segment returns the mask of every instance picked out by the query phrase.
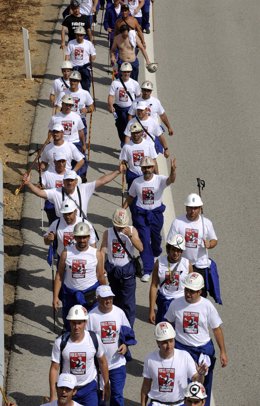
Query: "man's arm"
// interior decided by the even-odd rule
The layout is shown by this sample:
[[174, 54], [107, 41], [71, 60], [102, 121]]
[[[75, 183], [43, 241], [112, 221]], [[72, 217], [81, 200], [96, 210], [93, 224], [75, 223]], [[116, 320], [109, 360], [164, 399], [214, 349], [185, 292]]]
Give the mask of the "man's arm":
[[53, 308], [57, 311], [59, 307], [60, 303], [59, 297], [59, 293], [61, 288], [64, 276], [65, 268], [65, 263], [67, 256], [67, 252], [68, 251], [64, 250], [63, 251], [60, 258], [58, 269], [56, 273], [55, 279], [54, 282], [53, 301], [52, 306], [53, 304]]
[[138, 47], [141, 51], [145, 59], [147, 65], [149, 65], [151, 62], [150, 61], [147, 53], [139, 38], [140, 37], [136, 37], [136, 43]]
[[27, 173], [23, 175], [23, 181], [25, 186], [26, 184], [31, 191], [31, 192], [37, 196], [42, 198], [47, 199], [47, 196], [46, 191], [32, 184], [30, 180], [31, 178], [30, 174], [27, 174]]
[[109, 374], [107, 360], [105, 355], [102, 356], [98, 358], [99, 366], [104, 383], [104, 387], [102, 396], [102, 400], [106, 400], [106, 402], [109, 398], [110, 393], [109, 378]]
[[129, 195], [128, 196], [125, 201], [123, 205], [123, 208], [126, 209], [131, 205], [134, 199], [135, 198]]
[[51, 364], [49, 373], [49, 377], [50, 395], [50, 402], [51, 402], [57, 398], [56, 393], [56, 384], [60, 366], [61, 365], [57, 363], [52, 361]]
[[152, 379], [144, 378], [141, 390], [141, 406], [146, 406], [148, 399], [148, 394], [151, 388], [152, 383]]
[[165, 158], [168, 158], [169, 156], [169, 150], [166, 139], [163, 133], [159, 136], [160, 145], [161, 144], [164, 149], [164, 154]]
[[111, 48], [110, 53], [111, 62], [112, 64], [116, 63], [116, 58], [115, 53], [117, 49], [118, 45], [117, 44], [117, 36], [115, 36], [113, 42], [113, 44]]
[[[86, 149], [87, 149], [84, 133], [84, 130], [82, 129], [83, 130], [79, 130], [78, 132], [81, 144], [82, 144], [82, 149], [83, 153], [86, 153]], [[84, 161], [83, 162], [84, 164]]]
[[97, 263], [96, 272], [97, 278], [99, 282], [102, 285], [106, 285], [107, 283], [107, 279], [106, 281], [105, 275], [104, 264], [103, 257], [100, 251], [97, 251]]
[[134, 27], [140, 39], [142, 44], [143, 44], [143, 45], [145, 49], [146, 45], [143, 32], [142, 33], [142, 29], [137, 20], [134, 17], [135, 22], [134, 20]]
[[120, 168], [118, 170], [114, 171], [102, 176], [96, 180], [96, 184], [95, 189], [99, 188], [99, 187], [104, 185], [110, 182], [118, 176], [121, 172], [121, 165]]
[[159, 282], [158, 271], [158, 260], [156, 260], [153, 271], [152, 275], [152, 279], [150, 287], [149, 296], [149, 303], [150, 301], [149, 308], [150, 306], [149, 315], [149, 321], [151, 324], [155, 324], [155, 307], [157, 294]]
[[62, 25], [61, 34], [61, 42], [60, 49], [64, 49], [66, 45], [66, 41], [65, 41], [67, 29], [66, 27]]
[[171, 137], [174, 133], [174, 132], [170, 124], [167, 116], [165, 112], [164, 113], [160, 115], [160, 118], [167, 128], [168, 129], [168, 133]]
[[105, 232], [103, 234], [102, 242], [100, 248], [100, 252], [102, 256], [103, 266], [104, 268], [105, 260], [105, 255], [107, 251], [108, 239], [108, 230], [105, 230]]
[[113, 105], [115, 101], [115, 97], [111, 95], [109, 95], [108, 98], [108, 109], [110, 113], [112, 113], [116, 110], [115, 109]]
[[228, 363], [228, 359], [225, 346], [224, 337], [223, 332], [221, 327], [220, 327], [213, 329], [213, 332], [218, 346], [220, 350], [220, 362], [222, 367], [226, 367]]
[[217, 240], [213, 239], [211, 240], [204, 240], [204, 244], [207, 249], [211, 249], [215, 248], [218, 242]]
[[173, 183], [174, 183], [174, 182], [176, 178], [176, 158], [172, 159], [171, 160], [171, 169], [170, 174], [166, 182], [167, 187], [168, 186]]
[[84, 164], [84, 160], [83, 158], [79, 161], [78, 161], [73, 169], [76, 173]]

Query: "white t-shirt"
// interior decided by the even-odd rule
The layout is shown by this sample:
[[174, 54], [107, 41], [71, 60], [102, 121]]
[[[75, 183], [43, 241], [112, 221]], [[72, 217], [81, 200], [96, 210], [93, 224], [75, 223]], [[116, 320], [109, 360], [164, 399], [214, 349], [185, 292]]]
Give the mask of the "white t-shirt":
[[[108, 229], [107, 248], [107, 255], [109, 263], [113, 264], [113, 265], [122, 267], [129, 263], [131, 260], [125, 250], [120, 243], [117, 238], [112, 227]], [[134, 247], [131, 240], [128, 236], [121, 232], [118, 232], [118, 234], [124, 244], [131, 255], [132, 257], [134, 254]]]
[[[57, 236], [57, 240], [58, 244], [57, 251], [58, 255], [60, 256], [65, 247], [70, 246], [75, 246], [76, 243], [73, 232], [75, 225], [83, 221], [82, 218], [77, 216], [74, 224], [68, 225], [63, 217], [61, 217], [53, 222], [51, 224], [46, 234], [44, 235], [46, 235], [51, 232], [58, 235]], [[84, 219], [84, 223], [88, 225], [90, 229], [90, 235], [89, 244], [93, 244], [96, 242], [96, 238], [94, 229], [91, 223], [85, 220]], [[58, 230], [57, 227], [57, 223], [58, 225]], [[58, 223], [59, 220], [59, 225]]]
[[158, 116], [162, 115], [165, 111], [160, 102], [159, 99], [156, 98], [152, 96], [148, 99], [143, 99], [141, 96], [134, 100], [129, 110], [129, 115], [134, 116], [136, 115], [136, 111], [137, 103], [141, 101], [146, 103], [148, 110], [149, 115], [155, 119], [158, 119]]
[[[143, 377], [152, 380], [151, 390], [148, 394], [149, 398], [157, 400], [161, 402], [174, 402], [184, 399], [184, 391], [188, 384], [188, 378], [190, 381], [197, 372], [195, 363], [191, 356], [188, 352], [176, 349], [175, 348], [173, 357], [166, 359], [161, 358], [158, 349], [147, 356], [144, 362]], [[183, 405], [183, 401], [179, 403]], [[157, 405], [157, 403], [153, 403], [153, 405]]]
[[118, 354], [119, 341], [119, 337], [121, 326], [131, 327], [125, 315], [124, 311], [117, 307], [118, 306], [113, 305], [112, 311], [108, 313], [102, 313], [97, 306], [89, 312], [89, 318], [87, 326], [89, 330], [92, 330], [100, 336], [105, 349], [105, 354], [108, 362], [109, 370], [121, 367], [121, 366], [126, 364], [125, 356]]
[[199, 268], [205, 268], [210, 265], [210, 260], [208, 261], [207, 253], [205, 248], [203, 239], [212, 240], [210, 239], [218, 240], [214, 230], [212, 222], [208, 219], [204, 217], [204, 232], [203, 229], [203, 225], [201, 215], [197, 221], [189, 221], [185, 215], [182, 216], [177, 218], [172, 222], [167, 238], [168, 240], [178, 233], [185, 236], [185, 245], [186, 249], [183, 253], [183, 257], [187, 258], [194, 265]]
[[53, 82], [50, 94], [53, 95], [57, 96], [55, 97], [57, 98], [61, 92], [67, 88], [67, 85], [69, 88], [70, 84], [69, 79], [67, 80], [61, 77], [58, 78], [53, 81]]
[[89, 63], [90, 61], [90, 56], [94, 56], [96, 55], [96, 51], [94, 45], [89, 41], [84, 39], [82, 43], [77, 43], [79, 42], [76, 39], [69, 41], [65, 53], [66, 56], [70, 56], [70, 60], [73, 66], [82, 66]]
[[119, 159], [122, 160], [126, 161], [128, 164], [128, 169], [132, 172], [140, 176], [142, 175], [142, 173], [140, 165], [141, 160], [144, 156], [148, 156], [154, 159], [156, 159], [158, 155], [155, 150], [153, 141], [152, 143], [151, 143], [144, 139], [139, 144], [135, 143], [131, 140], [130, 143], [124, 145], [121, 151]]
[[41, 157], [40, 161], [42, 162], [46, 162], [48, 165], [48, 169], [51, 170], [55, 170], [54, 159], [55, 161], [55, 155], [59, 152], [63, 153], [65, 155], [66, 159], [66, 170], [71, 170], [72, 166], [71, 165], [71, 161], [74, 160], [77, 162], [81, 161], [84, 157], [84, 155], [79, 151], [75, 145], [69, 142], [65, 141], [62, 145], [58, 146], [54, 145], [53, 141], [47, 145], [46, 146], [43, 151]]
[[[69, 338], [67, 344], [62, 352], [63, 362], [63, 366], [62, 373], [70, 373], [76, 376], [78, 386], [83, 386], [91, 382], [96, 379], [97, 373], [94, 362], [94, 358], [96, 351], [92, 339], [86, 330], [84, 337], [82, 341], [78, 343], [73, 341]], [[60, 364], [60, 349], [61, 337], [59, 337], [55, 340], [53, 348], [51, 360], [56, 363]], [[104, 348], [99, 336], [97, 334], [98, 346], [97, 357], [99, 358], [104, 355]]]
[[79, 131], [84, 129], [85, 128], [83, 123], [79, 115], [74, 112], [70, 112], [69, 114], [65, 114], [61, 112], [60, 112], [50, 118], [51, 119], [48, 126], [49, 130], [52, 130], [54, 124], [62, 124], [64, 128], [64, 140], [74, 143], [78, 142], [80, 141], [79, 136]]
[[184, 289], [183, 282], [185, 278], [189, 272], [189, 261], [183, 257], [178, 263], [168, 263], [167, 255], [163, 255], [158, 258], [158, 268], [159, 286], [160, 284], [159, 290], [163, 295], [166, 299], [176, 299], [184, 295]]
[[[54, 188], [58, 189], [62, 188], [63, 184], [64, 174], [58, 174], [55, 170], [51, 169], [52, 170], [47, 170], [42, 173], [42, 184], [45, 189], [50, 189]], [[78, 176], [78, 185], [82, 183], [80, 176]]]
[[196, 303], [191, 304], [186, 301], [184, 297], [182, 297], [173, 301], [165, 315], [165, 318], [170, 322], [175, 324], [176, 340], [185, 345], [197, 347], [203, 345], [204, 345], [210, 341], [209, 326], [213, 329], [217, 328], [223, 323], [216, 309], [211, 302], [203, 297]]
[[156, 208], [161, 206], [162, 202], [162, 196], [163, 192], [166, 187], [166, 182], [168, 178], [166, 176], [153, 174], [152, 180], [145, 181], [143, 176], [136, 178], [133, 182], [129, 190], [129, 195], [133, 197], [137, 197], [137, 201], [136, 205], [146, 210], [152, 210]]
[[[42, 406], [58, 406], [58, 402], [59, 401], [55, 400], [54, 401], [41, 405]], [[82, 406], [82, 405], [74, 401], [72, 401], [72, 406]]]
[[127, 4], [129, 6], [130, 14], [134, 17], [142, 17], [142, 9], [139, 10], [137, 14], [134, 14], [134, 10], [139, 6], [139, 0], [124, 0], [124, 4]]
[[76, 113], [81, 117], [83, 118], [85, 117], [85, 113], [80, 114], [80, 110], [85, 107], [88, 107], [93, 104], [93, 100], [90, 94], [87, 90], [82, 89], [78, 89], [76, 92], [72, 92], [70, 89], [66, 89], [65, 91], [61, 93], [56, 103], [57, 106], [61, 107], [62, 103], [62, 97], [66, 94], [71, 96], [72, 97], [74, 102], [74, 106], [72, 107], [72, 111]]
[[[149, 118], [145, 120], [140, 120], [141, 123], [144, 128], [148, 131], [151, 136], [155, 139], [155, 137], [160, 137], [163, 133], [162, 129], [156, 120], [151, 117], [147, 117]], [[130, 129], [131, 125], [137, 122], [136, 118], [132, 118], [128, 123], [124, 132], [125, 136], [131, 137], [131, 133]], [[154, 145], [154, 142], [148, 134], [147, 135], [145, 131], [143, 133], [144, 140], [145, 139], [153, 145]]]
[[92, 15], [91, 9], [92, 9], [93, 4], [93, 0], [81, 0], [80, 3], [80, 13], [84, 15]]
[[[82, 184], [78, 186], [81, 197], [82, 207], [83, 212], [87, 215], [88, 203], [95, 190], [96, 182], [94, 181], [95, 182], [90, 182]], [[50, 202], [54, 204], [57, 217], [61, 216], [60, 210], [62, 203], [62, 191], [58, 189], [48, 189], [50, 190], [45, 190], [47, 197], [47, 198]], [[70, 195], [74, 201], [76, 201], [79, 206], [80, 206], [79, 202], [79, 198], [77, 188], [75, 188], [75, 191]], [[81, 214], [79, 210], [79, 208], [77, 211], [77, 215], [80, 216]], [[64, 198], [66, 198], [66, 194], [65, 193]]]
[[[109, 94], [110, 95], [115, 97], [115, 104], [123, 108], [130, 107], [132, 103], [132, 102], [129, 96], [122, 85], [121, 81], [118, 79], [113, 81], [110, 87]], [[139, 83], [131, 78], [129, 78], [124, 84], [128, 91], [131, 95], [133, 99], [140, 95], [141, 91], [141, 89]]]

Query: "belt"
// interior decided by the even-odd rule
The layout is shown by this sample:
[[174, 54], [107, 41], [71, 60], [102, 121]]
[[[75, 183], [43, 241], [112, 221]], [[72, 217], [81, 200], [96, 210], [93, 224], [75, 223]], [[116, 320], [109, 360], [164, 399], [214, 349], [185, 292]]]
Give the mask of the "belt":
[[177, 401], [173, 402], [162, 402], [158, 400], [154, 399], [150, 399], [152, 403], [153, 402], [156, 402], [160, 404], [165, 405], [171, 406], [180, 404], [181, 403], [185, 400], [183, 399], [181, 399]]

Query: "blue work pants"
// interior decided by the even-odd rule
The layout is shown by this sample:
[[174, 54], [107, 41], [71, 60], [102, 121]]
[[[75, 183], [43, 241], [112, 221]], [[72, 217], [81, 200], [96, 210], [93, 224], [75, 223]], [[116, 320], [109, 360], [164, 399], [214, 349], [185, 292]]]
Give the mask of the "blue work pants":
[[77, 402], [83, 406], [98, 406], [98, 392], [97, 383], [94, 379], [93, 381], [86, 385], [82, 387], [78, 387], [76, 393], [73, 397], [73, 401]]
[[[111, 392], [110, 399], [110, 406], [124, 406], [124, 401], [123, 392], [125, 384], [126, 378], [126, 369], [125, 365], [121, 366], [121, 367], [109, 370], [110, 388]], [[106, 406], [106, 402], [102, 401], [99, 402], [99, 406]]]

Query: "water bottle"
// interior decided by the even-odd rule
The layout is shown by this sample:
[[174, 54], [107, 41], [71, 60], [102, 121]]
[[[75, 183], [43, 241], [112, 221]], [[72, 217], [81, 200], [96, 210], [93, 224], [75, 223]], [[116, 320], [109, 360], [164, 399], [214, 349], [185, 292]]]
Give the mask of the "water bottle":
[[114, 110], [113, 114], [115, 121], [118, 117], [118, 116], [116, 112]]

